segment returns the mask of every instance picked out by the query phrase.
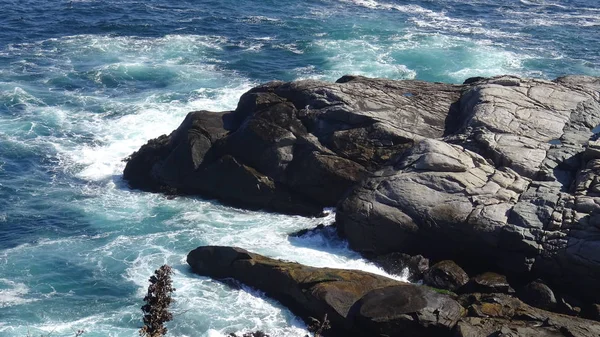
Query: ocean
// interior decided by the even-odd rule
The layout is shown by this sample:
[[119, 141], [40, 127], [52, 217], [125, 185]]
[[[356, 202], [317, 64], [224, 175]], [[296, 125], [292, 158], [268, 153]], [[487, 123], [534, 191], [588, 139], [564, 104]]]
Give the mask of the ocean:
[[234, 245], [272, 257], [301, 262], [308, 265], [359, 269], [386, 274], [356, 254], [331, 230], [301, 238], [289, 238], [291, 232], [334, 221], [333, 209], [327, 217], [315, 219], [236, 209], [211, 200], [189, 197], [167, 198], [159, 194], [131, 190], [122, 179], [123, 160], [148, 140], [174, 130], [190, 110], [234, 110], [240, 95], [257, 84], [273, 80], [319, 79], [333, 81], [346, 74], [459, 83], [469, 77], [509, 74], [550, 79], [566, 74], [600, 75], [600, 2], [596, 0], [378, 0], [195, 0], [168, 1], [92, 0], [56, 1], [0, 0], [0, 336], [74, 336], [78, 329], [86, 330], [85, 336], [135, 336], [142, 323], [141, 305], [151, 273], [165, 262], [174, 267], [174, 320], [168, 324], [170, 336], [223, 336], [229, 333], [260, 329], [273, 336], [304, 337], [306, 325], [280, 304], [245, 286], [233, 287], [192, 274], [185, 262], [186, 254], [199, 245]]

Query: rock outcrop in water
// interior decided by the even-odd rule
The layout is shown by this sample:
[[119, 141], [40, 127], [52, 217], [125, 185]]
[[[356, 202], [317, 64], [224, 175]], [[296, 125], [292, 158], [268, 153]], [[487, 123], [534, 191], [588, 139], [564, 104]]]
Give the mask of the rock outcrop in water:
[[564, 291], [577, 292], [589, 299], [600, 301], [600, 154], [600, 143], [596, 142], [593, 129], [600, 124], [600, 79], [587, 77], [565, 77], [553, 82], [504, 77], [476, 81], [466, 87], [458, 103], [459, 112], [455, 115], [459, 128], [444, 138], [422, 140], [359, 184], [340, 202], [337, 215], [338, 228], [346, 236], [354, 249], [374, 254], [396, 251], [422, 254], [433, 259], [453, 259], [463, 265], [497, 269], [513, 277], [529, 278], [538, 275]]
[[426, 287], [402, 282], [361, 271], [309, 267], [296, 263], [272, 259], [237, 248], [208, 246], [195, 249], [188, 254], [187, 261], [193, 271], [201, 275], [219, 279], [232, 278], [260, 290], [285, 305], [296, 314], [308, 321], [310, 317], [322, 319], [326, 313], [332, 328], [328, 333], [335, 336], [356, 337], [375, 337], [379, 336], [398, 337], [436, 337], [449, 336], [470, 337], [493, 336], [562, 336], [577, 337], [598, 336], [600, 332], [600, 323], [552, 313], [531, 307], [517, 299], [504, 294], [468, 294], [455, 299]]
[[316, 214], [325, 206], [338, 205], [337, 227], [355, 249], [371, 257], [394, 252], [422, 255], [435, 261], [450, 259], [469, 270], [500, 272], [524, 284], [540, 277], [553, 289], [579, 294], [600, 304], [600, 146], [593, 129], [600, 124], [600, 78], [569, 76], [550, 81], [517, 78], [508, 76], [470, 79], [461, 85], [407, 81], [396, 81], [347, 76], [333, 83], [309, 80], [288, 83], [272, 82], [253, 89], [242, 96], [236, 110], [228, 112], [192, 112], [172, 135], [152, 140], [129, 158], [123, 177], [134, 187], [157, 191], [199, 194], [241, 206], [298, 214]]
[[189, 114], [179, 128], [168, 136], [163, 136], [151, 141], [130, 157], [123, 175], [132, 187], [147, 190], [197, 194], [212, 197], [236, 205], [299, 214], [318, 214], [323, 207], [335, 206], [347, 190], [371, 172], [422, 139], [442, 137], [447, 129], [449, 107], [460, 98], [461, 86], [415, 81], [396, 81], [358, 77], [343, 77], [335, 83], [308, 80], [290, 83], [273, 82], [254, 88], [242, 96], [236, 111], [217, 113], [200, 111]]

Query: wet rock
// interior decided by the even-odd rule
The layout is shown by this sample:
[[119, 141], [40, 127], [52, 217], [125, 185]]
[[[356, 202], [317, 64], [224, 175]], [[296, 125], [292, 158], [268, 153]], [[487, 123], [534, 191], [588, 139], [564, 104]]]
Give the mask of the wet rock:
[[188, 254], [187, 261], [193, 271], [201, 275], [217, 278], [232, 278], [260, 290], [285, 305], [296, 314], [308, 321], [311, 317], [322, 318], [326, 313], [331, 325], [331, 334], [362, 337], [384, 335], [398, 337], [408, 332], [412, 336], [448, 336], [456, 323], [463, 315], [463, 309], [455, 300], [422, 286], [401, 282], [381, 276], [360, 271], [310, 267], [295, 263], [272, 259], [237, 248], [208, 246], [197, 248]]
[[405, 271], [408, 271], [408, 281], [415, 282], [422, 279], [424, 272], [429, 269], [429, 260], [421, 255], [412, 256], [407, 254], [399, 253], [392, 253], [368, 258], [375, 264], [382, 268], [388, 273], [396, 275], [404, 275]]
[[[301, 237], [317, 233], [325, 229], [325, 227], [329, 227], [322, 224], [320, 224], [316, 226], [317, 227], [302, 229], [297, 231], [289, 234], [289, 236], [294, 237]], [[333, 226], [335, 225], [331, 225], [329, 226]]]
[[472, 278], [464, 287], [460, 289], [461, 292], [470, 293], [514, 293], [514, 290], [507, 281], [506, 276], [499, 274], [491, 272], [485, 272], [487, 273], [480, 274]]
[[[258, 331], [251, 332], [247, 332], [242, 335], [242, 337], [269, 337], [271, 336], [267, 334], [262, 331], [258, 330]], [[239, 336], [234, 333], [231, 333], [227, 336], [230, 337], [237, 337]]]
[[548, 310], [552, 310], [556, 308], [557, 302], [554, 292], [545, 284], [541, 280], [537, 280], [529, 283], [522, 288], [518, 293], [518, 297], [526, 303], [532, 306], [543, 309]]
[[423, 280], [425, 284], [435, 288], [444, 289], [454, 292], [469, 282], [469, 277], [465, 271], [453, 261], [447, 260], [434, 264], [430, 269], [425, 272]]
[[[462, 86], [418, 81], [396, 81], [355, 76], [347, 76], [336, 83], [308, 80], [287, 83], [271, 82], [252, 89], [242, 96], [235, 111], [217, 113], [205, 111], [190, 113], [178, 129], [171, 134], [151, 141], [129, 157], [124, 176], [131, 187], [154, 191], [170, 191], [174, 193], [187, 193], [216, 198], [221, 201], [248, 208], [272, 210], [285, 213], [316, 215], [324, 207], [334, 206], [347, 190], [371, 172], [412, 146], [414, 142], [425, 137], [440, 137], [444, 134], [449, 106], [459, 98]], [[243, 186], [230, 183], [228, 179], [243, 180]], [[228, 171], [222, 172], [224, 164]]]

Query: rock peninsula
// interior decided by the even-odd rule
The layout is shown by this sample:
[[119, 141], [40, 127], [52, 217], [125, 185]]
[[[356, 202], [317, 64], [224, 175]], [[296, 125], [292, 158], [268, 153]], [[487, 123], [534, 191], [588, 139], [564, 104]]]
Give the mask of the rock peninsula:
[[[312, 80], [267, 83], [244, 93], [234, 111], [219, 112], [191, 111], [177, 130], [150, 141], [129, 157], [123, 176], [133, 188], [172, 194], [194, 194], [237, 206], [293, 214], [318, 215], [324, 207], [337, 207], [337, 231], [358, 251], [371, 258], [396, 254], [421, 255], [432, 261], [453, 260], [471, 273], [494, 272], [518, 286], [543, 279], [543, 287], [586, 301], [585, 307], [600, 304], [600, 143], [597, 129], [600, 124], [600, 78], [584, 76], [565, 76], [552, 81], [505, 76], [469, 79], [460, 85], [409, 80], [399, 81], [345, 75], [334, 83]], [[491, 315], [461, 316], [460, 320], [452, 317], [452, 328], [468, 332], [478, 319], [477, 328], [494, 330], [505, 319]], [[383, 282], [347, 300], [346, 308], [384, 296], [380, 291], [364, 298], [373, 289], [389, 289]], [[505, 293], [500, 307], [526, 305]], [[234, 250], [247, 257], [241, 260], [263, 259]], [[227, 273], [210, 276], [242, 278]], [[437, 297], [425, 290], [427, 301]], [[480, 296], [469, 300], [489, 303]]]

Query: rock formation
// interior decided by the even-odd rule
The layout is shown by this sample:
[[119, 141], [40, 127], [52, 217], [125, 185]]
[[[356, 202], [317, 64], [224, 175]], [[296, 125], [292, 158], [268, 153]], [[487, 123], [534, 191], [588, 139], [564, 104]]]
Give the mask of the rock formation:
[[402, 282], [361, 271], [309, 267], [296, 263], [272, 259], [234, 247], [207, 246], [197, 248], [188, 254], [187, 261], [193, 271], [201, 275], [219, 279], [232, 278], [260, 290], [283, 304], [306, 321], [311, 318], [322, 319], [326, 313], [332, 327], [328, 335], [351, 337], [387, 337], [500, 336], [560, 336], [579, 337], [596, 336], [600, 334], [600, 323], [552, 313], [531, 307], [517, 299], [504, 294], [473, 294], [463, 295], [457, 300], [426, 287]]
[[541, 277], [554, 291], [575, 294], [600, 304], [600, 145], [594, 130], [600, 123], [600, 78], [580, 76], [568, 76], [549, 81], [506, 76], [470, 79], [462, 85], [363, 78], [358, 76], [344, 76], [335, 83], [307, 80], [288, 83], [272, 82], [256, 87], [242, 96], [234, 112], [191, 112], [180, 127], [170, 135], [151, 140], [129, 158], [124, 176], [132, 187], [171, 193], [188, 193], [211, 197], [239, 206], [297, 214], [318, 214], [323, 206], [337, 206], [337, 229], [349, 242], [352, 248], [369, 256], [393, 253], [420, 254], [434, 261], [451, 259], [467, 270], [476, 272], [498, 272], [524, 284]]
[[417, 81], [396, 81], [346, 76], [334, 83], [309, 80], [288, 83], [273, 82], [254, 88], [242, 96], [235, 111], [218, 113], [202, 111], [190, 113], [178, 129], [168, 136], [163, 136], [151, 141], [129, 157], [124, 176], [132, 187], [147, 190], [197, 194], [215, 198], [234, 205], [297, 214], [317, 214], [326, 206], [335, 206], [347, 190], [365, 176], [421, 139], [442, 137], [446, 129], [449, 108], [460, 96], [461, 86]]
[[459, 101], [455, 124], [460, 126], [445, 137], [422, 140], [359, 184], [339, 204], [337, 216], [338, 229], [346, 236], [354, 249], [372, 254], [399, 252], [424, 255], [436, 259], [453, 259], [461, 264], [495, 269], [511, 276], [528, 278], [539, 276], [564, 290], [575, 291], [596, 301], [600, 300], [600, 179], [600, 143], [595, 141], [594, 128], [600, 124], [600, 78], [570, 76], [552, 82], [505, 77], [478, 80], [468, 84]]

